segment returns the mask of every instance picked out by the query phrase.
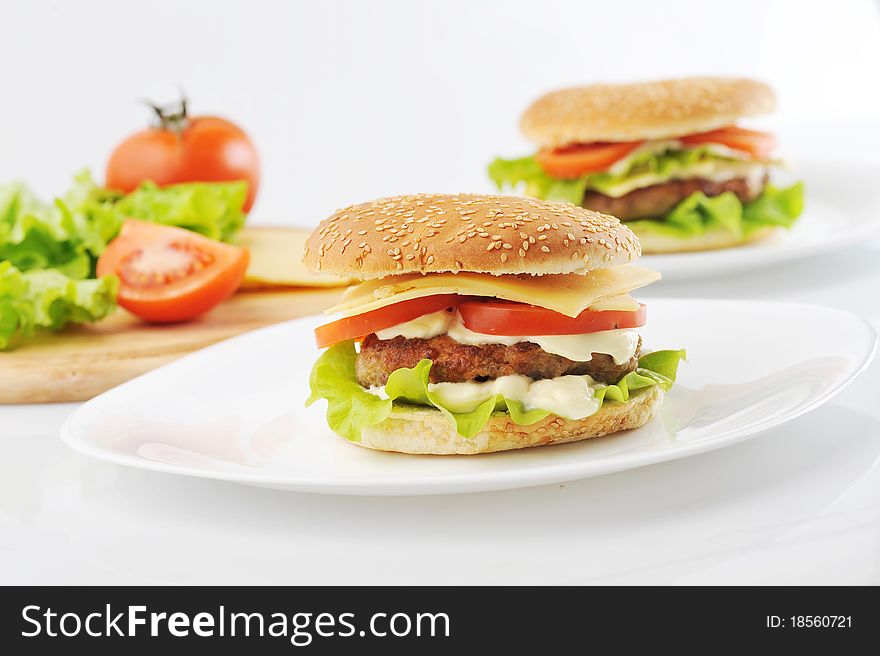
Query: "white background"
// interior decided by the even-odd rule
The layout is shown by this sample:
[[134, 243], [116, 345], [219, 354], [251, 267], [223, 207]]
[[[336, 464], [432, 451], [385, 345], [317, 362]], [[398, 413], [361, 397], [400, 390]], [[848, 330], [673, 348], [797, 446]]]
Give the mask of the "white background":
[[264, 184], [252, 221], [311, 226], [341, 205], [403, 192], [489, 190], [484, 165], [495, 156], [526, 154], [528, 146], [517, 133], [518, 116], [531, 100], [550, 88], [594, 81], [633, 80], [696, 74], [752, 75], [773, 84], [781, 99], [778, 114], [767, 122], [775, 127], [877, 124], [880, 119], [880, 4], [863, 0], [835, 2], [775, 2], [740, 0], [734, 3], [667, 1], [403, 1], [160, 0], [140, 1], [101, 0], [4, 2], [0, 56], [4, 93], [0, 138], [0, 180], [25, 179], [46, 196], [62, 193], [74, 172], [87, 164], [100, 177], [110, 150], [123, 136], [148, 124], [151, 114], [137, 99], [173, 100], [184, 87], [196, 112], [219, 114], [234, 119], [249, 131], [263, 156]]
[[[112, 144], [150, 119], [136, 99], [172, 100], [178, 84], [186, 89], [197, 112], [223, 114], [241, 123], [257, 142], [264, 164], [264, 186], [252, 217], [257, 222], [312, 225], [342, 204], [395, 192], [488, 189], [483, 167], [495, 154], [516, 155], [529, 149], [516, 132], [517, 116], [533, 97], [549, 88], [581, 82], [698, 74], [733, 74], [759, 77], [774, 85], [781, 99], [778, 113], [766, 122], [782, 133], [785, 150], [843, 162], [841, 172], [880, 151], [880, 22], [877, 3], [861, 0], [830, 2], [402, 2], [112, 2], [2, 2], [0, 61], [4, 91], [0, 127], [0, 180], [23, 178], [46, 196], [63, 191], [74, 171], [87, 164], [100, 176]], [[71, 405], [0, 408], [0, 583], [880, 583], [880, 368], [875, 364], [850, 390], [810, 415], [748, 443], [682, 461], [560, 486], [456, 497], [395, 499], [320, 497], [282, 493], [121, 468], [81, 457], [60, 444], [56, 434]], [[658, 285], [652, 295], [784, 299], [828, 304], [859, 312], [880, 328], [880, 245], [724, 279]]]

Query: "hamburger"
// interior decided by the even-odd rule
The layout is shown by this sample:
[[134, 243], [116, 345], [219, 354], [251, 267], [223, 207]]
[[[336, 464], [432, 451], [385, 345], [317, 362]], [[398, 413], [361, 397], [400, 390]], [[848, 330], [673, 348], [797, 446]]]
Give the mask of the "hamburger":
[[629, 293], [660, 278], [657, 272], [631, 264], [640, 254], [638, 238], [615, 218], [568, 204], [511, 196], [420, 194], [386, 198], [341, 209], [321, 223], [306, 241], [303, 263], [314, 272], [360, 279], [329, 312], [334, 318], [314, 331], [318, 347], [325, 349], [311, 370], [309, 404], [326, 398], [328, 424], [334, 432], [366, 448], [419, 454], [473, 454], [576, 441], [640, 427], [655, 416], [673, 382], [682, 351], [647, 351], [638, 330], [646, 322], [646, 308]]
[[782, 163], [774, 155], [776, 140], [772, 134], [736, 126], [737, 121], [773, 112], [776, 95], [768, 85], [749, 79], [700, 77], [643, 83], [594, 85], [558, 90], [539, 98], [522, 114], [521, 132], [539, 148], [535, 154], [517, 159], [497, 159], [489, 165], [489, 175], [499, 189], [522, 188], [527, 195], [546, 200], [564, 201], [620, 218], [639, 237], [644, 253], [680, 252], [725, 248], [765, 238], [780, 228], [790, 228], [802, 212], [804, 191], [800, 182], [783, 190], [770, 184], [770, 170]]

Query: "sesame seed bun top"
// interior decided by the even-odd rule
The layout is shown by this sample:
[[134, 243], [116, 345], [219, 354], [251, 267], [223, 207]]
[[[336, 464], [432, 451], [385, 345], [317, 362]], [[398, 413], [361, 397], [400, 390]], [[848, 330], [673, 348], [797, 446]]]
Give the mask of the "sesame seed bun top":
[[529, 107], [521, 118], [520, 127], [526, 137], [541, 147], [557, 147], [577, 143], [607, 142], [670, 138], [708, 131], [731, 125], [741, 118], [771, 113], [775, 108], [775, 93], [765, 84], [751, 79], [695, 77], [642, 83], [616, 84], [597, 84], [554, 91], [540, 98]]
[[306, 240], [303, 263], [313, 271], [366, 279], [416, 272], [425, 273], [466, 271], [496, 274], [561, 274], [579, 272], [629, 263], [641, 254], [636, 236], [616, 218], [566, 203], [556, 203], [522, 197], [468, 194], [417, 194], [386, 198], [341, 209], [322, 222]]

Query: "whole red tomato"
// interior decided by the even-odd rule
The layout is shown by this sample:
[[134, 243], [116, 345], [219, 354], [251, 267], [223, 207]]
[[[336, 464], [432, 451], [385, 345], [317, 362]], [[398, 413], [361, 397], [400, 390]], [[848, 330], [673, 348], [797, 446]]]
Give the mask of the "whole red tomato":
[[108, 187], [126, 192], [133, 191], [143, 180], [151, 180], [160, 186], [177, 183], [245, 180], [248, 184], [248, 195], [243, 210], [248, 213], [253, 203], [259, 186], [260, 170], [256, 148], [246, 133], [236, 125], [222, 118], [206, 116], [194, 117], [187, 116], [186, 103], [184, 99], [174, 111], [152, 105], [160, 120], [159, 126], [134, 133], [116, 147], [107, 164], [106, 183]]

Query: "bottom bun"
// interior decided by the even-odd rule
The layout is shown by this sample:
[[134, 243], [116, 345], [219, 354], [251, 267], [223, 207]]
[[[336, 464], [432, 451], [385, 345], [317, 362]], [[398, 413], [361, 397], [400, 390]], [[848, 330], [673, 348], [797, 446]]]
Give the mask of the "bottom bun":
[[643, 426], [657, 414], [664, 398], [664, 392], [656, 385], [633, 394], [627, 403], [610, 402], [603, 404], [600, 410], [591, 416], [578, 420], [566, 419], [553, 415], [531, 425], [517, 425], [506, 412], [495, 412], [481, 431], [472, 438], [461, 437], [450, 422], [440, 411], [417, 406], [395, 406], [389, 418], [379, 424], [363, 429], [361, 441], [354, 443], [367, 448], [414, 454], [453, 455], [469, 455], [578, 441]]
[[761, 228], [745, 238], [736, 236], [726, 229], [720, 228], [709, 230], [698, 236], [681, 238], [639, 230], [637, 226], [630, 226], [639, 239], [643, 254], [653, 254], [687, 252], [723, 249], [742, 245], [763, 239], [775, 233], [777, 229], [772, 227]]

